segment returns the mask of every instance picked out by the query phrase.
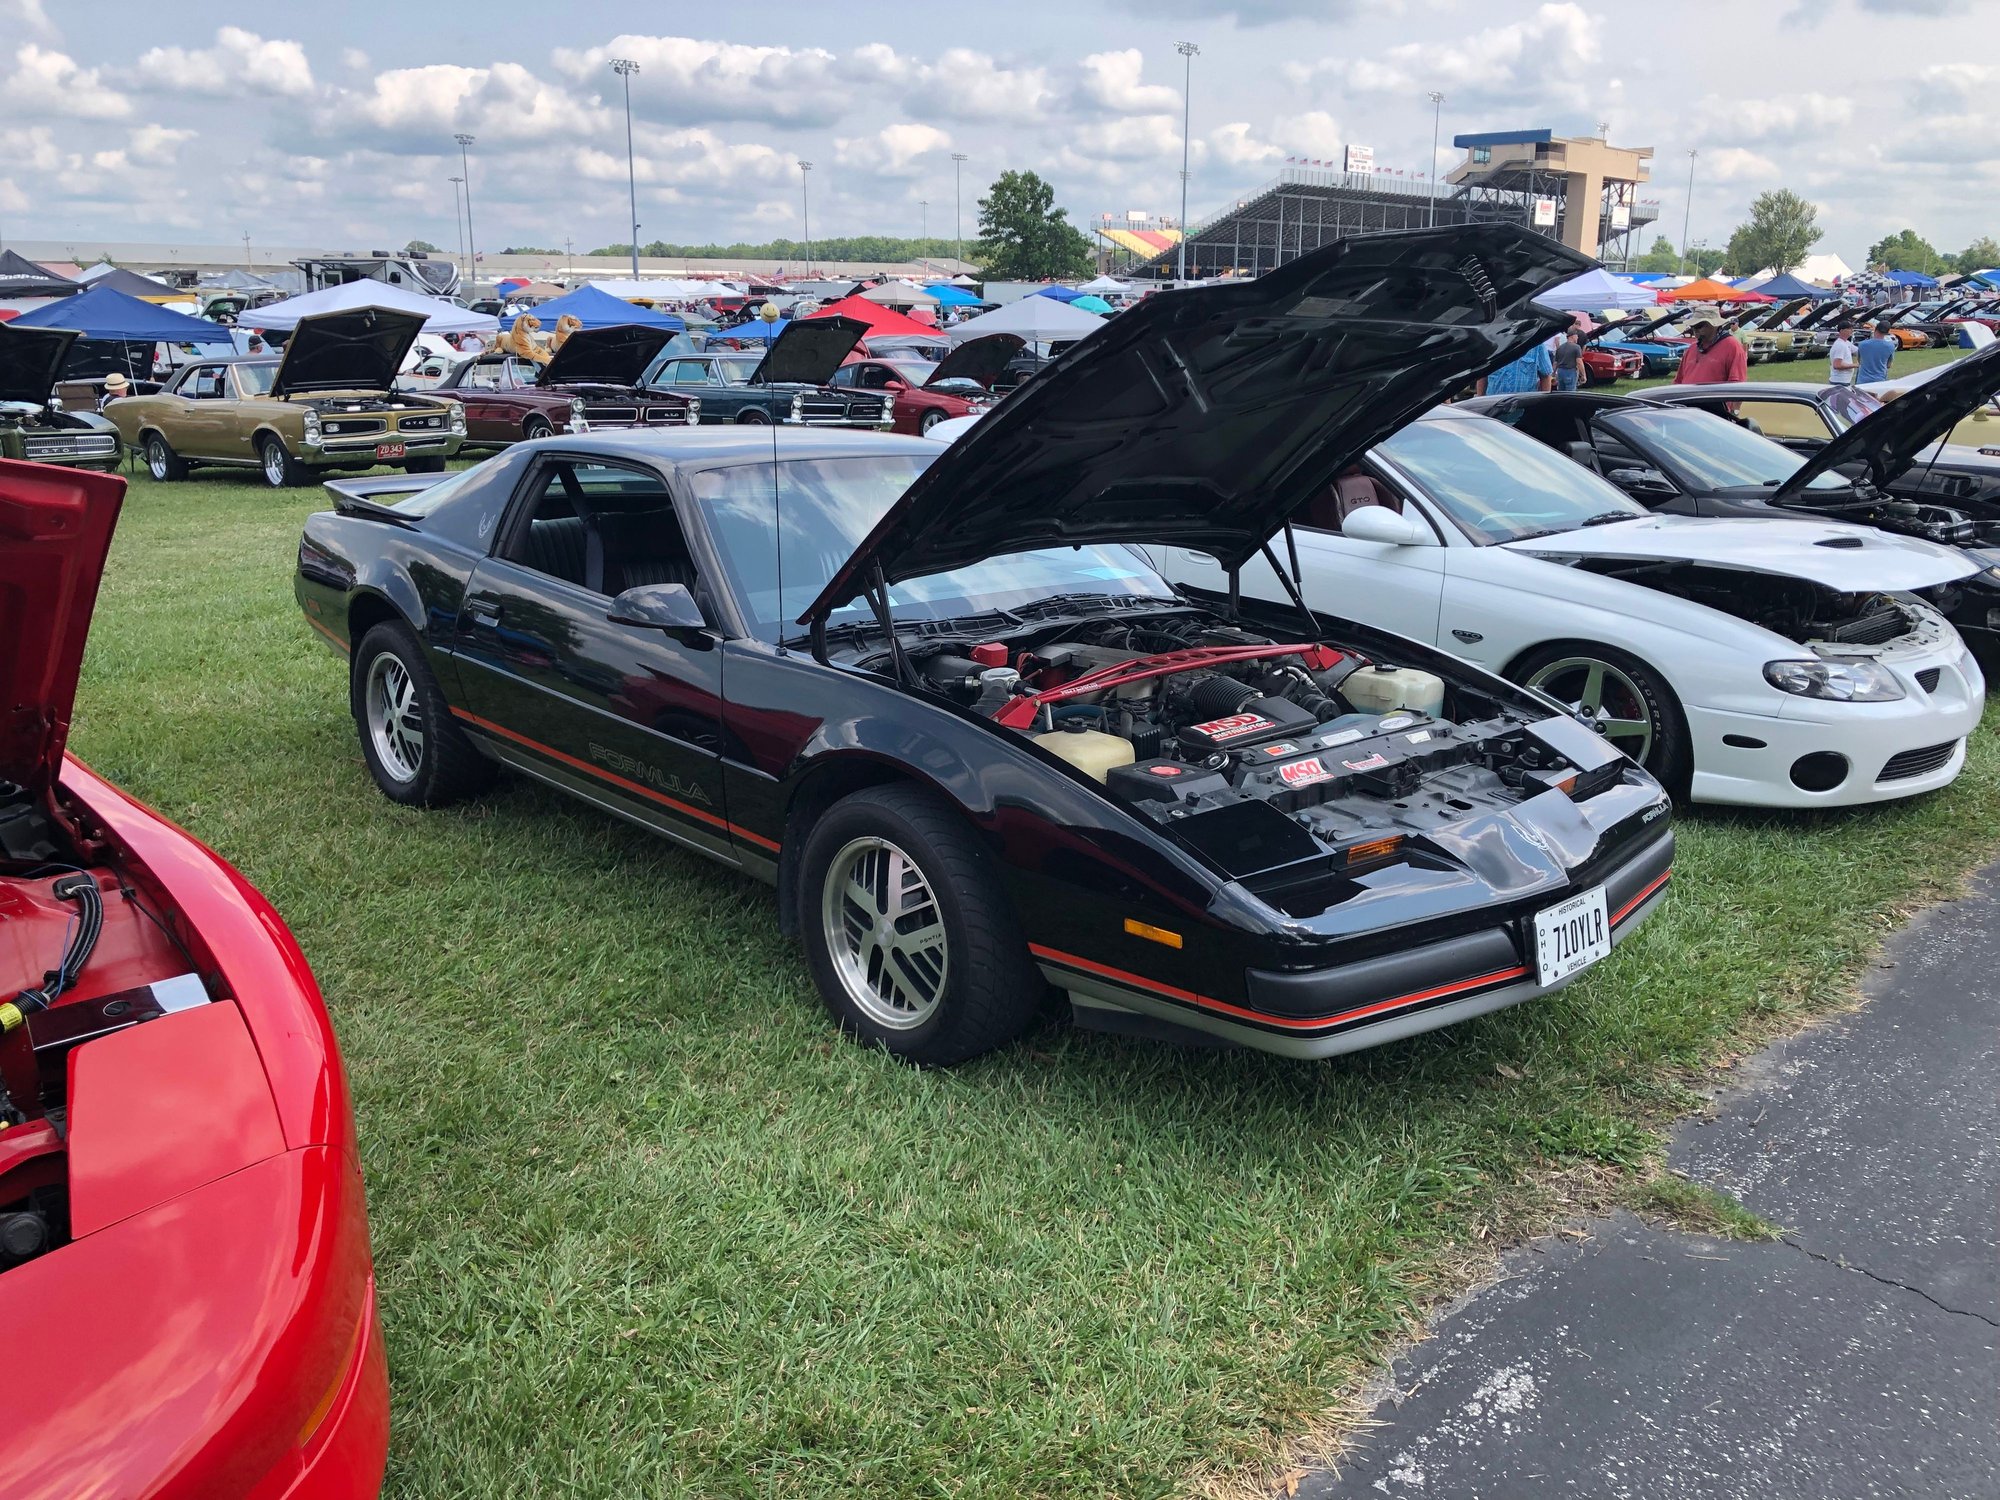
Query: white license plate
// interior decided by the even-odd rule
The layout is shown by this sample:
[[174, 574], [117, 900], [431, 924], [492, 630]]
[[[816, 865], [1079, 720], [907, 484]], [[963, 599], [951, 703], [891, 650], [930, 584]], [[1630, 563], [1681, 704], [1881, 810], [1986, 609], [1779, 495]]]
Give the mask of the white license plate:
[[1534, 919], [1538, 981], [1544, 987], [1567, 978], [1609, 954], [1611, 945], [1607, 903], [1602, 886], [1569, 898], [1565, 902], [1537, 913]]

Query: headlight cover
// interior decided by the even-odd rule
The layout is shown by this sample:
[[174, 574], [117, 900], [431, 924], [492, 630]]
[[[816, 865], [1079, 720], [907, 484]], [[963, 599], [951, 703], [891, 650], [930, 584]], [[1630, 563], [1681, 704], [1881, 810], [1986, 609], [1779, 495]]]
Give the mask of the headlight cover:
[[455, 433], [463, 435], [467, 431], [465, 414], [463, 406], [453, 401], [450, 405], [449, 419], [451, 428]]
[[303, 424], [303, 441], [308, 446], [319, 446], [322, 442], [322, 428], [320, 419], [317, 413], [309, 409], [304, 413]]
[[1889, 702], [1905, 698], [1904, 686], [1884, 666], [1869, 660], [1789, 660], [1769, 662], [1762, 668], [1765, 679], [1778, 690], [1803, 697], [1843, 702]]

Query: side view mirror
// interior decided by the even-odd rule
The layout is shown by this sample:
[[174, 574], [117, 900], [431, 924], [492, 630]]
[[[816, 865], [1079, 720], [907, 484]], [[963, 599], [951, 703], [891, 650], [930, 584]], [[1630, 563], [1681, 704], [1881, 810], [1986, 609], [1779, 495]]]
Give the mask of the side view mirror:
[[906, 391], [910, 388], [905, 381], [898, 379], [891, 379], [885, 383], [884, 389], [894, 392]]
[[1671, 481], [1657, 469], [1649, 467], [1621, 467], [1610, 470], [1606, 477], [1613, 483], [1632, 492], [1661, 496], [1672, 496], [1678, 493]]
[[1436, 540], [1428, 527], [1416, 518], [1376, 504], [1367, 504], [1354, 509], [1341, 523], [1341, 536], [1351, 540], [1397, 546], [1428, 545]]
[[634, 587], [621, 592], [612, 602], [607, 618], [610, 623], [669, 631], [698, 631], [706, 628], [707, 622], [688, 588], [680, 584], [654, 584]]

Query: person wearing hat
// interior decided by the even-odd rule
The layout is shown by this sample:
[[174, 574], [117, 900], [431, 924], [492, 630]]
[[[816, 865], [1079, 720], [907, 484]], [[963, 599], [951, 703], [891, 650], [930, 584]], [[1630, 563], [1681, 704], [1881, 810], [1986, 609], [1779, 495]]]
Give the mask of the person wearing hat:
[[1725, 330], [1722, 317], [1713, 307], [1702, 307], [1690, 319], [1690, 328], [1695, 340], [1685, 351], [1675, 378], [1675, 384], [1717, 384], [1737, 382], [1747, 378], [1747, 350], [1735, 336]]
[[130, 393], [130, 382], [122, 372], [113, 372], [103, 381], [103, 392], [97, 403], [97, 411], [101, 414], [110, 403]]

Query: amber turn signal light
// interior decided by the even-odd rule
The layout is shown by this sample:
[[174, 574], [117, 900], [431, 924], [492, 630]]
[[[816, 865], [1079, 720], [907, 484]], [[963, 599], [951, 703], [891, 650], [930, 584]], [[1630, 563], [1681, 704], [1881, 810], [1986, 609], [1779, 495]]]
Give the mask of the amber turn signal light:
[[1177, 949], [1183, 948], [1183, 938], [1179, 933], [1127, 917], [1123, 923], [1125, 933]]

